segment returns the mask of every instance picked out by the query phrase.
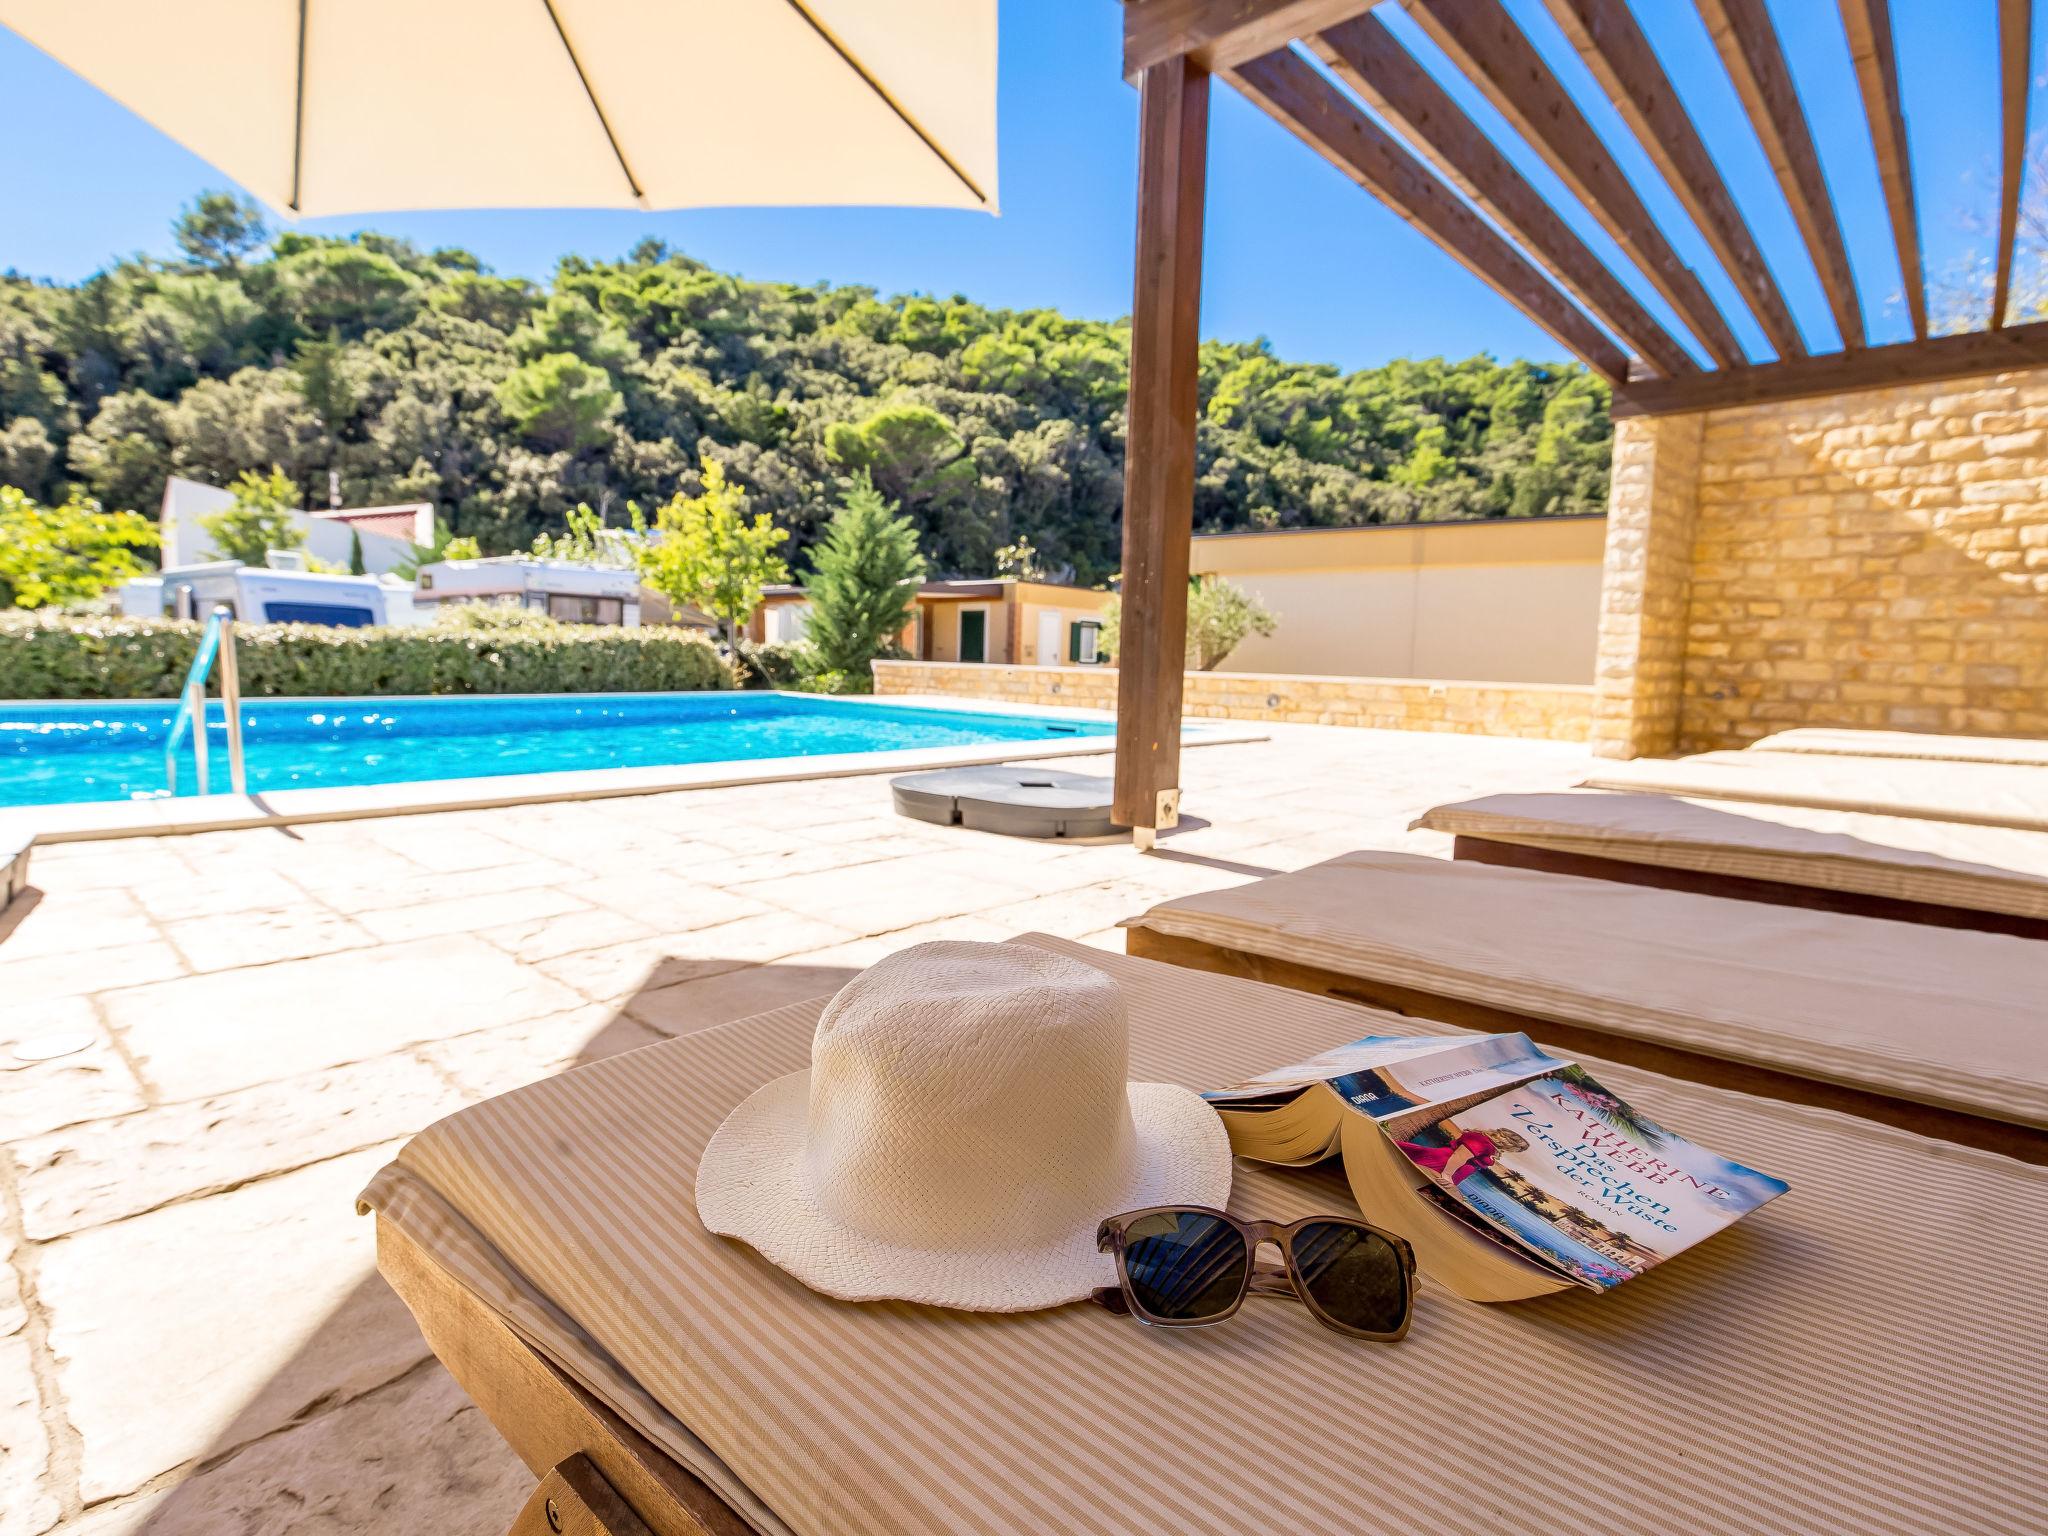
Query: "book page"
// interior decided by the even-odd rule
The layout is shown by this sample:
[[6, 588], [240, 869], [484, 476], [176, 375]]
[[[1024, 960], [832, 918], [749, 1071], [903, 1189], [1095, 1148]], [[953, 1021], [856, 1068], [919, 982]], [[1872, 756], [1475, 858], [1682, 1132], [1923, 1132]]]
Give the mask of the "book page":
[[1453, 1115], [1409, 1132], [1394, 1143], [1431, 1181], [1501, 1233], [1583, 1284], [1602, 1290], [1620, 1284], [1719, 1230], [1787, 1190], [1783, 1182], [1720, 1157], [1653, 1123], [1577, 1068], [1567, 1068], [1456, 1111]]
[[1371, 1036], [1325, 1052], [1304, 1062], [1256, 1077], [1234, 1087], [1205, 1093], [1203, 1097], [1218, 1105], [1250, 1100], [1267, 1100], [1319, 1082], [1328, 1084], [1346, 1104], [1377, 1119], [1486, 1092], [1566, 1068], [1569, 1064], [1544, 1053], [1523, 1033], [1442, 1037]]

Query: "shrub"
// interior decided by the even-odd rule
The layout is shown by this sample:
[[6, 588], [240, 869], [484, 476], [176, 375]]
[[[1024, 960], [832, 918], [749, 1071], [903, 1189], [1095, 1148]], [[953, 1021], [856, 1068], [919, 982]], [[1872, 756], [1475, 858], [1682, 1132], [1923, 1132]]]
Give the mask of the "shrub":
[[741, 687], [783, 690], [798, 689], [817, 666], [815, 654], [806, 643], [758, 644], [741, 637], [734, 645], [736, 669]]
[[[558, 632], [474, 632], [437, 628], [336, 628], [302, 625], [249, 625], [236, 627], [241, 686], [245, 696], [691, 691], [732, 687], [730, 672], [710, 643], [679, 629], [561, 626]], [[201, 625], [173, 620], [69, 617], [47, 612], [0, 614], [0, 699], [118, 699], [175, 697], [193, 655]]]
[[433, 622], [436, 629], [477, 634], [515, 634], [558, 635], [572, 627], [543, 611], [505, 603], [487, 602], [442, 602], [434, 615]]

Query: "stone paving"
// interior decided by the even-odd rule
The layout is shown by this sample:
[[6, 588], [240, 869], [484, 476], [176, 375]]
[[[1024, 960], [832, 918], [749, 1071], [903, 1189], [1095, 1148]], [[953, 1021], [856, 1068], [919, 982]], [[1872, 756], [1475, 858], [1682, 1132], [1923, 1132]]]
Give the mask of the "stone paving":
[[[0, 1536], [177, 1536], [368, 1531], [499, 1536], [533, 1481], [427, 1352], [408, 1315], [373, 1272], [372, 1223], [353, 1215], [352, 1197], [408, 1134], [456, 1108], [583, 1062], [834, 989], [881, 954], [932, 937], [997, 939], [1036, 929], [1120, 949], [1115, 922], [1167, 897], [1239, 882], [1367, 845], [1445, 853], [1447, 839], [1405, 830], [1413, 814], [1446, 798], [1573, 783], [1589, 765], [1579, 748], [1530, 741], [1277, 726], [1271, 742], [1187, 752], [1184, 827], [1147, 856], [1123, 844], [1045, 846], [895, 818], [884, 778], [844, 779], [36, 850], [28, 893], [0, 919], [0, 1473]], [[19, 1061], [16, 1043], [81, 1031], [92, 1045], [51, 1061]]]

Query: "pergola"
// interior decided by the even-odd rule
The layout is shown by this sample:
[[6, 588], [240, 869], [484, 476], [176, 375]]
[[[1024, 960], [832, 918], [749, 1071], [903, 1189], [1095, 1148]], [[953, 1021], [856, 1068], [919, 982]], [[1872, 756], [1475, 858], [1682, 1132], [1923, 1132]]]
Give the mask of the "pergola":
[[2000, 171], [1994, 295], [1980, 330], [1931, 335], [1889, 0], [1838, 0], [1903, 280], [1913, 339], [1872, 346], [1831, 191], [1765, 0], [1694, 0], [1792, 214], [1842, 342], [1836, 351], [1811, 349], [1699, 132], [1625, 0], [1543, 0], [1549, 12], [1699, 231], [1778, 356], [1752, 363], [1702, 282], [1669, 242], [1587, 118], [1500, 0], [1397, 0], [1409, 16], [1572, 192], [1681, 321], [1713, 364], [1703, 367], [1576, 233], [1373, 12], [1379, 0], [1126, 0], [1124, 69], [1141, 87], [1141, 139], [1126, 482], [1115, 814], [1144, 844], [1177, 821], [1183, 664], [1195, 456], [1199, 295], [1210, 79], [1219, 76], [1465, 266], [1613, 386], [1616, 417], [1654, 416], [1842, 393], [2048, 364], [2048, 323], [2008, 325], [2026, 126], [2032, 0], [1998, 0]]

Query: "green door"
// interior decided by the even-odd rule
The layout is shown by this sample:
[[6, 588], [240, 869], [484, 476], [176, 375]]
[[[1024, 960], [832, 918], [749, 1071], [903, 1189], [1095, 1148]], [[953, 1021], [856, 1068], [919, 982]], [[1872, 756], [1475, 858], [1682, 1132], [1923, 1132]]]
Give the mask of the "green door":
[[986, 612], [982, 610], [967, 610], [960, 614], [960, 659], [964, 662], [985, 662], [986, 628]]

